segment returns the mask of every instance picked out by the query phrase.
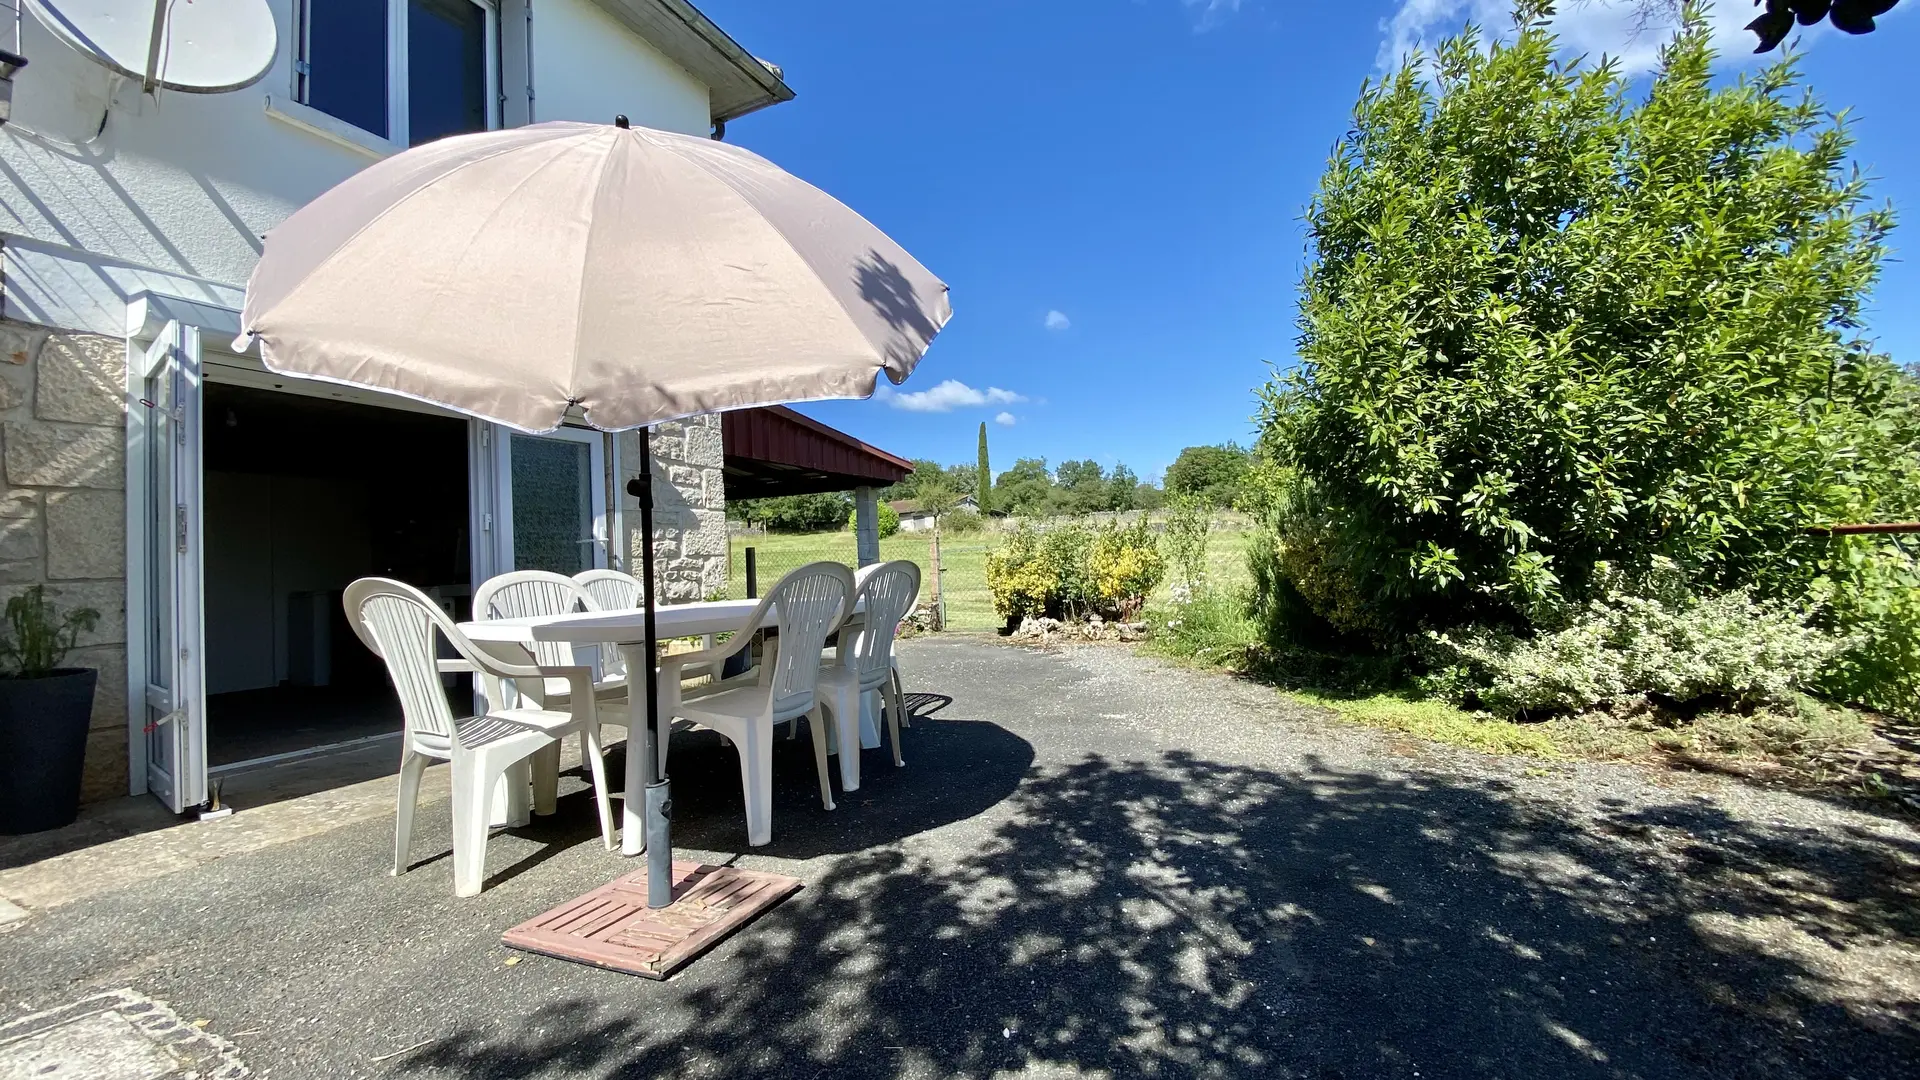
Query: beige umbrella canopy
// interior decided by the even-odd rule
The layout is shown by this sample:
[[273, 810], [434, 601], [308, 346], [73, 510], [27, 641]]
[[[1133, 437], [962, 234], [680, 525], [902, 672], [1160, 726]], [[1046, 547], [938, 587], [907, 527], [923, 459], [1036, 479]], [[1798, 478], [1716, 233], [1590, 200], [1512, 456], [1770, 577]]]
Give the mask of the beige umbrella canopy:
[[905, 379], [951, 314], [946, 286], [878, 229], [839, 202], [749, 151], [712, 140], [638, 128], [556, 122], [445, 139], [376, 163], [314, 200], [272, 231], [247, 291], [238, 348], [259, 340], [265, 366], [282, 373], [390, 391], [528, 431], [552, 430], [575, 405], [596, 428], [617, 431], [688, 415], [770, 403], [870, 396], [882, 371], [896, 384]]
[[[259, 341], [265, 365], [276, 372], [393, 392], [531, 432], [554, 430], [576, 405], [593, 427], [620, 431], [682, 416], [771, 403], [871, 396], [882, 371], [896, 384], [908, 376], [951, 313], [946, 286], [860, 215], [750, 152], [711, 140], [628, 127], [622, 117], [611, 126], [559, 122], [450, 138], [405, 151], [351, 177], [294, 214], [271, 234], [247, 289], [238, 349]], [[672, 900], [667, 785], [653, 750], [669, 717], [655, 716], [657, 670], [645, 664], [645, 745], [628, 756], [625, 851], [638, 852], [640, 792], [644, 786], [650, 905]], [[646, 653], [656, 650], [654, 544], [642, 544]], [[653, 535], [649, 454], [633, 484], [645, 535]]]

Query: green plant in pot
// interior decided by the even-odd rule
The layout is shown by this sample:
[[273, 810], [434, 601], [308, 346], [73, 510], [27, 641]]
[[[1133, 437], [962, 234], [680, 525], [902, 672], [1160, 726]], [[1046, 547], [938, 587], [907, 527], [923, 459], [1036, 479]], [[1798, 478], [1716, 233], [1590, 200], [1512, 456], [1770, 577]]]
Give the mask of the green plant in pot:
[[56, 828], [72, 822], [78, 813], [81, 773], [97, 675], [94, 669], [60, 667], [82, 634], [98, 625], [99, 612], [85, 607], [61, 612], [46, 598], [43, 586], [35, 585], [6, 601], [4, 627], [0, 627], [0, 833], [17, 834]]

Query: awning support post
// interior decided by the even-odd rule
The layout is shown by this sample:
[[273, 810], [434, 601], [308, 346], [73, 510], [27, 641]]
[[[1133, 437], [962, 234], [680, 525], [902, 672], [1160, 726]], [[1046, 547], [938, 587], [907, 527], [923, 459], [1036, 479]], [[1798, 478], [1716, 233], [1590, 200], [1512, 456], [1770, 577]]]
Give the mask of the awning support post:
[[879, 534], [876, 491], [871, 485], [855, 488], [856, 516], [856, 558], [859, 566], [867, 566], [880, 561]]

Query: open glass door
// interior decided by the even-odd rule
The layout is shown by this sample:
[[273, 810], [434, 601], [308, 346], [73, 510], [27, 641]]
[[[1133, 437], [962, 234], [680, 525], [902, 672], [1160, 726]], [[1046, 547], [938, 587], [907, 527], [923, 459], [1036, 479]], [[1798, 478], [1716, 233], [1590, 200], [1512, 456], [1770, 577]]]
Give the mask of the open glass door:
[[131, 482], [142, 486], [132, 552], [144, 609], [144, 647], [133, 712], [144, 738], [146, 789], [177, 814], [206, 801], [205, 705], [202, 617], [201, 456], [201, 363], [199, 328], [169, 321], [143, 356], [134, 382], [137, 398], [130, 411]]

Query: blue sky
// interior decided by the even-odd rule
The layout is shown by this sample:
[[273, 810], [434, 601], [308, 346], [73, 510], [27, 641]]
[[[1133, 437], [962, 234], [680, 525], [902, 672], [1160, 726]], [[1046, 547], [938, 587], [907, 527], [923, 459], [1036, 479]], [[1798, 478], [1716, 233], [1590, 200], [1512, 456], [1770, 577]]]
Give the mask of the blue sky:
[[[1450, 32], [1468, 18], [1505, 27], [1501, 0], [911, 0], [702, 0], [700, 7], [755, 53], [782, 65], [798, 99], [732, 123], [727, 139], [760, 153], [864, 213], [951, 285], [956, 314], [912, 378], [888, 399], [808, 405], [805, 411], [892, 452], [950, 462], [972, 462], [978, 423], [988, 421], [995, 471], [1024, 456], [1123, 462], [1145, 477], [1159, 473], [1185, 445], [1250, 439], [1255, 387], [1293, 356], [1294, 291], [1305, 252], [1300, 217], [1363, 81], [1400, 50]], [[1920, 0], [1907, 0], [1865, 39], [1815, 31], [1802, 38], [1803, 76], [1830, 108], [1850, 110], [1859, 160], [1897, 211], [1920, 208], [1920, 92]], [[1897, 358], [1920, 361], [1920, 269], [1897, 250], [1873, 304], [1872, 332]], [[1599, 1], [1562, 4], [1562, 38], [1583, 51], [1616, 53], [1633, 68], [1649, 65], [1655, 41], [1630, 34], [1623, 13]], [[1747, 0], [1719, 0], [1728, 78], [1750, 68]], [[1896, 250], [1920, 234], [1918, 217], [1893, 237]]]

